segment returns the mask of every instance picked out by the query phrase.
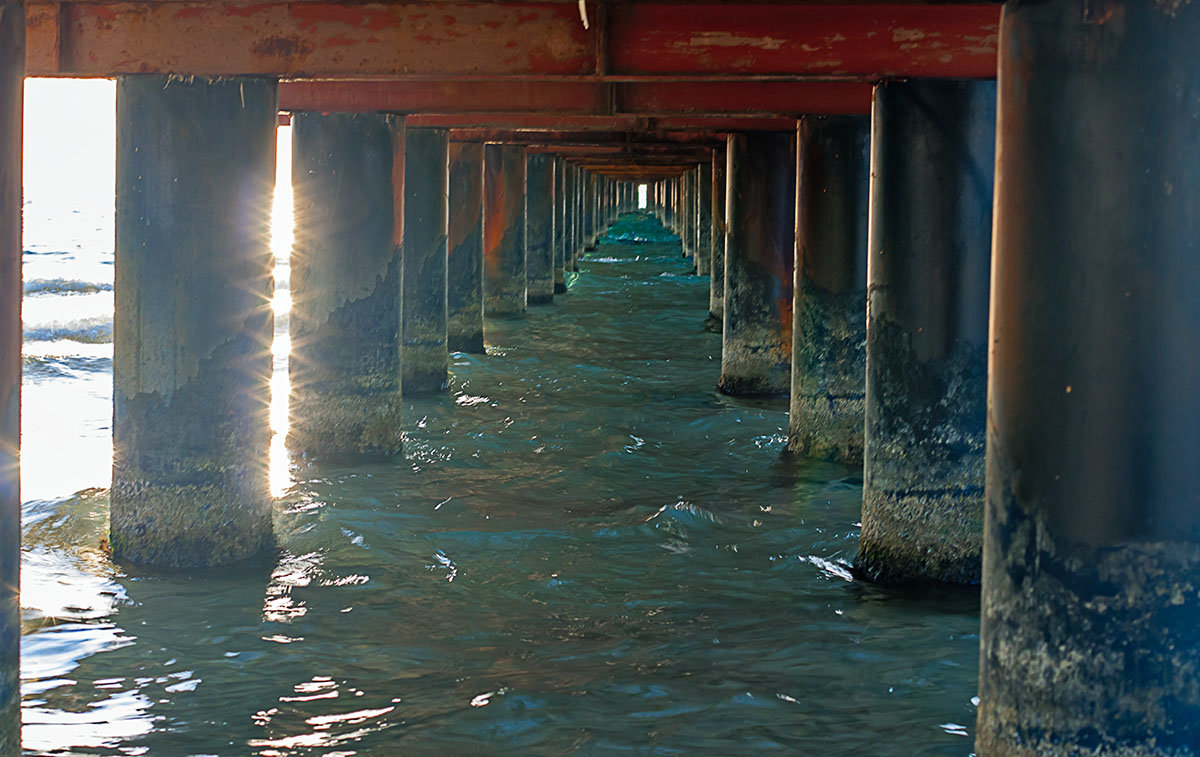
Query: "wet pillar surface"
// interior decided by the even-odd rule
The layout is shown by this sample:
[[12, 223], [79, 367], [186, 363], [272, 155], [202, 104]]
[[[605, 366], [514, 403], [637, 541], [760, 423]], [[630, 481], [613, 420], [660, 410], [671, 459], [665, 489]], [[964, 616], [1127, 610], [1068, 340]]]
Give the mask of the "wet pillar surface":
[[447, 190], [448, 155], [448, 131], [440, 128], [407, 128], [405, 135], [402, 265], [402, 296], [401, 343], [402, 393], [406, 395], [435, 393], [445, 389], [448, 383], [447, 312], [448, 207]]
[[529, 305], [543, 305], [554, 304], [554, 227], [553, 223], [554, 193], [553, 156], [543, 153], [531, 153], [526, 156], [525, 229], [526, 238], [528, 290], [527, 299]]
[[576, 167], [572, 167], [571, 172], [572, 198], [572, 242], [570, 248], [570, 256], [568, 270], [572, 272], [578, 272], [578, 260], [583, 248], [584, 223], [583, 200], [584, 193], [583, 184], [586, 178], [582, 170]]
[[524, 208], [525, 200], [525, 157], [523, 148], [511, 145], [489, 144], [484, 147], [484, 195], [485, 315], [506, 317], [523, 315], [526, 311], [527, 297], [527, 281]]
[[1195, 54], [1200, 4], [1122, 2], [1098, 5], [1075, 2], [1007, 4], [1001, 26], [994, 257], [992, 286], [980, 692], [976, 747], [979, 754], [1191, 754], [1200, 740], [1200, 491], [1200, 359], [1200, 249], [1200, 99], [1200, 61]]
[[699, 276], [710, 276], [712, 253], [712, 172], [710, 164], [703, 164], [698, 168], [696, 197], [697, 213], [697, 238], [696, 271]]
[[451, 142], [448, 148], [448, 252], [447, 275], [447, 351], [481, 354], [485, 352], [483, 310], [484, 289], [483, 278], [483, 145], [479, 143]]
[[567, 226], [569, 222], [567, 201], [568, 191], [566, 186], [567, 178], [566, 163], [560, 158], [553, 159], [554, 180], [553, 206], [554, 218], [553, 250], [554, 264], [554, 293], [558, 294], [567, 292], [565, 276], [567, 257], [567, 247], [568, 231]]
[[918, 580], [978, 583], [981, 569], [986, 408], [988, 301], [995, 138], [995, 83], [926, 80], [879, 84], [875, 91], [872, 120], [872, 181], [868, 276], [870, 293], [867, 313], [865, 458], [862, 528], [857, 567], [875, 580], [890, 582]]
[[231, 564], [265, 551], [273, 542], [267, 469], [272, 329], [271, 297], [274, 260], [268, 244], [275, 165], [277, 86], [274, 80], [255, 78], [181, 81], [149, 75], [121, 77], [117, 85], [114, 364], [114, 449], [110, 533], [114, 558], [148, 566], [187, 567]]
[[595, 249], [598, 236], [598, 223], [596, 189], [596, 176], [585, 171], [583, 175], [583, 228], [584, 234], [583, 247], [585, 251]]
[[712, 182], [713, 192], [710, 199], [712, 211], [712, 251], [710, 277], [710, 296], [709, 305], [710, 317], [719, 321], [723, 319], [724, 283], [726, 239], [726, 151], [722, 148], [714, 151], [712, 170]]
[[691, 222], [690, 211], [693, 205], [693, 195], [695, 190], [693, 184], [693, 172], [689, 170], [683, 172], [680, 178], [680, 191], [681, 207], [679, 229], [683, 257], [694, 257], [696, 242], [694, 232], [694, 226]]
[[22, 246], [22, 130], [25, 16], [23, 3], [0, 0], [0, 754], [19, 754], [21, 745], [19, 701], [19, 637], [20, 497], [19, 474], [21, 354]]
[[844, 115], [840, 117], [805, 117], [798, 123], [796, 258], [794, 305], [793, 356], [788, 450], [798, 455], [855, 464], [863, 461], [866, 366], [867, 241], [869, 204], [870, 118]]
[[790, 132], [749, 132], [730, 135], [727, 140], [728, 204], [729, 224], [726, 255], [722, 362], [719, 389], [727, 394], [786, 396], [790, 386], [791, 365], [795, 191], [795, 134]]
[[404, 136], [402, 121], [382, 115], [327, 115], [298, 113], [293, 116], [293, 184], [296, 225], [291, 270], [292, 308], [290, 318], [292, 349], [290, 364], [291, 394], [288, 448], [301, 455], [337, 459], [384, 458], [401, 453], [401, 358], [400, 343], [402, 264], [400, 248], [403, 188], [393, 186], [403, 180]]

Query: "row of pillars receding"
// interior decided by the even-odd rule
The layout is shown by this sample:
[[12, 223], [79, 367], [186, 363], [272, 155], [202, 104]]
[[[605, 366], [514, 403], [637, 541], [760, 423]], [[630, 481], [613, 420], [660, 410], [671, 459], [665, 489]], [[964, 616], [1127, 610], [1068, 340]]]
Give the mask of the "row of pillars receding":
[[[978, 753], [1187, 754], [1200, 742], [1200, 507], [1200, 250], [1200, 65], [1191, 51], [1200, 26], [1200, 4], [1056, 1], [1009, 3], [1001, 26], [999, 96], [988, 82], [910, 82], [879, 85], [871, 118], [804, 118], [796, 134], [736, 133], [710, 169], [655, 188], [653, 204], [713, 278], [710, 309], [723, 320], [722, 390], [791, 394], [789, 447], [799, 454], [865, 464], [860, 570], [879, 579], [983, 580]], [[261, 79], [181, 82], [130, 76], [119, 94], [113, 548], [121, 557], [162, 564], [230, 561], [257, 551], [271, 539], [265, 470], [271, 256], [266, 243], [274, 145], [275, 84]], [[498, 315], [544, 300], [612, 213], [611, 190], [593, 176], [501, 146], [447, 145], [445, 132], [409, 128], [390, 116], [302, 116], [297, 117], [294, 179], [300, 213], [293, 272], [294, 446], [323, 454], [389, 454], [399, 449], [398, 401], [406, 380], [433, 389], [445, 383], [445, 350], [477, 343], [476, 313], [454, 309], [461, 296]], [[18, 651], [21, 87], [23, 16], [0, 12], [0, 562], [0, 754], [18, 749]], [[560, 181], [548, 215], [529, 190]], [[479, 205], [456, 223], [458, 182]], [[548, 251], [524, 234], [548, 224]], [[706, 187], [714, 187], [707, 225], [700, 221]]]
[[863, 466], [862, 531], [856, 569], [875, 581], [983, 582], [983, 608], [978, 748], [980, 754], [1190, 754], [1200, 742], [1200, 630], [1200, 476], [1193, 462], [1200, 452], [1200, 103], [1200, 64], [1187, 64], [1188, 35], [1200, 31], [1200, 13], [1120, 4], [1116, 29], [1067, 2], [1008, 3], [998, 82], [918, 80], [877, 85], [870, 117], [804, 117], [795, 133], [732, 134], [712, 163], [650, 187], [651, 206], [711, 276], [710, 316], [723, 324], [721, 390], [730, 394], [790, 395], [789, 448], [794, 454]]
[[[148, 75], [122, 77], [117, 84], [116, 252], [114, 334], [114, 454], [110, 509], [110, 543], [115, 560], [149, 566], [190, 567], [232, 564], [265, 552], [274, 544], [268, 461], [274, 255], [268, 245], [276, 160], [277, 82], [253, 76], [189, 81]], [[293, 119], [292, 169], [296, 224], [290, 275], [290, 422], [287, 445], [294, 454], [333, 461], [389, 458], [402, 452], [401, 397], [446, 389], [450, 352], [484, 352], [484, 316], [519, 317], [529, 305], [551, 305], [584, 250], [594, 248], [604, 227], [635, 203], [635, 187], [518, 145], [451, 142], [446, 128], [408, 128], [399, 116], [296, 113]], [[0, 754], [9, 754], [18, 742], [19, 394], [21, 363], [21, 66], [0, 43], [0, 305], [0, 618]], [[14, 29], [0, 25], [2, 42]]]

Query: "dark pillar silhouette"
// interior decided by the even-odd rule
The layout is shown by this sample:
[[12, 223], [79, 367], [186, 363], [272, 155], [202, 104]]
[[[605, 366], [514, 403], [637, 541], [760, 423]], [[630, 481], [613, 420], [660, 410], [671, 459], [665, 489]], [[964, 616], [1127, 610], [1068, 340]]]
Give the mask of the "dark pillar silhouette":
[[1191, 754], [1200, 740], [1200, 553], [1200, 358], [1200, 141], [1200, 59], [1195, 54], [1200, 4], [1115, 1], [1105, 3], [1009, 2], [1000, 29], [999, 109], [987, 431], [987, 483], [982, 603], [980, 697], [976, 749], [979, 754]]

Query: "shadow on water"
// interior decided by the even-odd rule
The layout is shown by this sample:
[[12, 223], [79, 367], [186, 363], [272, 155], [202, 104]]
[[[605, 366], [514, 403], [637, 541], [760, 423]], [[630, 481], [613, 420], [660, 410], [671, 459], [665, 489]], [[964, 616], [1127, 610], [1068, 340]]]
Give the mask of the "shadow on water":
[[186, 754], [337, 755], [447, 752], [518, 754], [699, 753], [968, 754], [977, 663], [978, 601], [946, 591], [905, 592], [860, 584], [849, 571], [857, 545], [861, 478], [843, 466], [786, 458], [786, 402], [730, 398], [716, 393], [721, 339], [704, 328], [708, 282], [691, 274], [676, 241], [641, 213], [626, 217], [580, 265], [554, 307], [531, 309], [526, 318], [488, 322], [488, 355], [453, 355], [451, 388], [445, 395], [406, 402], [404, 459], [373, 465], [304, 464], [276, 508], [277, 558], [269, 567], [198, 574], [143, 574], [112, 566], [101, 549], [108, 509], [104, 491], [25, 504], [24, 706], [27, 749], [36, 754]]

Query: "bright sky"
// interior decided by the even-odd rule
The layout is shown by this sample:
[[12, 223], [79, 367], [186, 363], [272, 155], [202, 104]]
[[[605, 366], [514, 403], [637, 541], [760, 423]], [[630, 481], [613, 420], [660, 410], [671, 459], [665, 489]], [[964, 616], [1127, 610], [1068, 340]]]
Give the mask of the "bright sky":
[[107, 80], [27, 79], [25, 84], [24, 165], [24, 189], [26, 199], [35, 203], [50, 202], [76, 208], [93, 206], [97, 197], [112, 197], [115, 184], [115, 82]]

